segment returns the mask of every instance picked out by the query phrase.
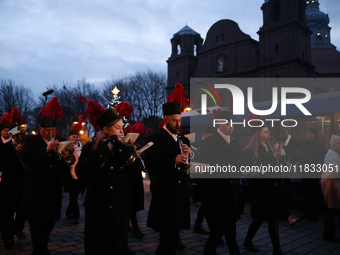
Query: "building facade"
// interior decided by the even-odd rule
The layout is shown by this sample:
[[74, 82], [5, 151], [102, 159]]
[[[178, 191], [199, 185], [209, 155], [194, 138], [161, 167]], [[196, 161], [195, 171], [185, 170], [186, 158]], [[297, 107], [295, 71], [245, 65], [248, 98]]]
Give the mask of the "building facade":
[[[175, 34], [171, 40], [172, 50], [171, 55], [167, 61], [168, 65], [168, 84], [167, 88], [168, 94], [172, 91], [176, 83], [182, 83], [186, 93], [190, 96], [190, 78], [328, 78], [340, 78], [340, 53], [331, 42], [331, 30], [329, 26], [330, 18], [320, 10], [319, 0], [265, 0], [261, 7], [263, 18], [263, 24], [257, 32], [259, 36], [259, 42], [253, 39], [242, 31], [236, 22], [228, 19], [218, 21], [210, 27], [204, 41], [200, 34], [187, 25]], [[324, 107], [325, 101], [313, 100], [313, 107], [318, 108], [317, 104], [323, 104], [324, 112], [318, 111], [318, 115], [311, 118], [296, 116], [292, 116], [300, 119], [301, 126], [295, 130], [297, 136], [303, 136], [305, 130], [312, 126], [319, 129], [326, 144], [332, 132], [340, 134], [340, 110], [332, 105]], [[321, 86], [308, 87], [313, 96], [322, 93], [326, 93], [322, 96], [323, 100], [333, 93], [338, 91], [340, 86], [326, 83]], [[266, 93], [265, 97], [259, 97], [262, 101], [271, 100], [271, 93]], [[273, 131], [278, 137], [283, 130], [278, 129]]]

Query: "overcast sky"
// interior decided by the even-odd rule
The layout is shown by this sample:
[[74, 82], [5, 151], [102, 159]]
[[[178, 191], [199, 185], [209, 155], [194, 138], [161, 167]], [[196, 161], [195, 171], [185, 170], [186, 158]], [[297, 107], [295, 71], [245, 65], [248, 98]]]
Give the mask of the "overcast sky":
[[[187, 24], [205, 39], [209, 28], [216, 22], [222, 19], [231, 19], [238, 23], [241, 30], [258, 41], [257, 32], [262, 24], [262, 15], [261, 6], [264, 0], [71, 0], [0, 0], [0, 79], [13, 79], [17, 85], [21, 84], [32, 89], [35, 95], [43, 93], [48, 85], [61, 85], [63, 81], [73, 84], [83, 77], [92, 83], [100, 85], [107, 80], [126, 76], [141, 71], [147, 70], [167, 72], [167, 60], [171, 53], [170, 38]], [[320, 10], [330, 15], [331, 36], [332, 43], [339, 49], [340, 45], [340, 0], [320, 0]]]

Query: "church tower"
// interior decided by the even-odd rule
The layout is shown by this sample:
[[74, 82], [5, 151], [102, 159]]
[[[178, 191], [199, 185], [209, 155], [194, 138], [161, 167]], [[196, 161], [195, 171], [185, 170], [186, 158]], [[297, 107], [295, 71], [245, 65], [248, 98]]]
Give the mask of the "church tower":
[[321, 48], [325, 49], [326, 48], [331, 48], [335, 49], [336, 47], [331, 44], [331, 37], [330, 32], [331, 28], [328, 25], [330, 21], [328, 14], [323, 13], [319, 9], [319, 0], [307, 0], [306, 15], [306, 23], [308, 27], [312, 32], [311, 37], [311, 49]]
[[188, 26], [186, 24], [181, 30], [174, 34], [172, 40], [171, 38], [172, 52], [171, 57], [167, 60], [168, 66], [168, 78], [167, 95], [169, 95], [173, 90], [176, 83], [182, 83], [186, 94], [189, 95], [190, 82], [190, 78], [194, 72], [196, 68], [198, 59], [197, 58], [197, 52], [201, 49], [203, 41], [199, 33], [198, 33]]
[[311, 63], [311, 46], [310, 37], [311, 33], [306, 24], [306, 0], [266, 0], [261, 8], [263, 12], [263, 25], [258, 32], [259, 36], [259, 52], [260, 58], [259, 73], [259, 77], [313, 77], [313, 67]]

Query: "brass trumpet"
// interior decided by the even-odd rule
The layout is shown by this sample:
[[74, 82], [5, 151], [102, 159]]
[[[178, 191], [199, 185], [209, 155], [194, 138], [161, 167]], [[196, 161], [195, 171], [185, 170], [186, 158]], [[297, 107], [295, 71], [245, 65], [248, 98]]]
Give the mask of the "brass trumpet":
[[28, 126], [27, 124], [24, 124], [17, 126], [13, 128], [8, 132], [11, 133], [12, 141], [15, 147], [22, 143], [23, 143], [24, 140], [26, 136], [26, 130]]
[[23, 143], [26, 136], [26, 130], [28, 126], [29, 125], [23, 124], [13, 128], [8, 132], [11, 134], [12, 143], [14, 147], [15, 151], [20, 162], [24, 169], [26, 169], [25, 165], [22, 161], [20, 156], [17, 150], [16, 149], [18, 145]]
[[[59, 157], [59, 159], [69, 166], [73, 165], [74, 164], [76, 160], [74, 155], [73, 154], [65, 155], [61, 153], [63, 152], [59, 151], [58, 152], [58, 148], [54, 149], [53, 148], [54, 153]], [[51, 141], [54, 140], [59, 142], [58, 140], [51, 136]]]

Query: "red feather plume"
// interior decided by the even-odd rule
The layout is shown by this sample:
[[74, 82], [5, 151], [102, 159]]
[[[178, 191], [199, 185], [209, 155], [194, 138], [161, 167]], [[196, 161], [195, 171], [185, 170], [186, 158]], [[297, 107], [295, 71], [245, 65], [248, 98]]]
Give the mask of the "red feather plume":
[[9, 123], [10, 118], [10, 114], [8, 113], [4, 113], [2, 116], [0, 123], [5, 123], [5, 122]]
[[51, 101], [50, 101], [41, 108], [38, 114], [38, 116], [41, 112], [41, 117], [50, 117], [50, 116], [54, 119], [58, 119], [60, 116], [60, 120], [62, 120], [63, 116], [63, 111], [57, 97], [53, 97]]
[[26, 124], [26, 123], [22, 116], [19, 112], [17, 107], [13, 107], [11, 113], [10, 112], [9, 126], [16, 125]]
[[211, 120], [216, 119], [218, 119], [221, 111], [223, 110], [220, 108], [216, 109], [213, 109], [212, 111], [213, 113], [211, 117]]
[[139, 133], [141, 137], [144, 137], [148, 132], [152, 132], [151, 128], [146, 127], [141, 121], [140, 121], [136, 123], [131, 125], [129, 124], [124, 131], [124, 133], [129, 133], [127, 132], [135, 133]]
[[128, 103], [127, 102], [123, 102], [121, 103], [116, 106], [115, 105], [115, 110], [120, 116], [124, 116], [126, 120], [127, 119], [130, 118], [131, 115], [133, 111], [133, 107]]
[[88, 108], [87, 111], [84, 113], [74, 115], [77, 116], [81, 116], [81, 118], [78, 122], [78, 124], [74, 125], [74, 129], [80, 129], [87, 116], [89, 116], [89, 119], [91, 123], [97, 132], [98, 132], [101, 130], [99, 126], [95, 123], [96, 118], [104, 111], [105, 111], [105, 108], [99, 104], [94, 102], [93, 100], [88, 100], [84, 97], [79, 94], [79, 95], [76, 97], [87, 103]]
[[180, 102], [181, 104], [181, 112], [183, 112], [186, 106], [187, 101], [189, 101], [190, 105], [194, 106], [194, 105], [190, 99], [185, 93], [183, 89], [183, 85], [179, 83], [177, 83], [176, 85], [175, 83], [175, 88], [168, 97], [167, 99], [167, 103], [176, 102]]

